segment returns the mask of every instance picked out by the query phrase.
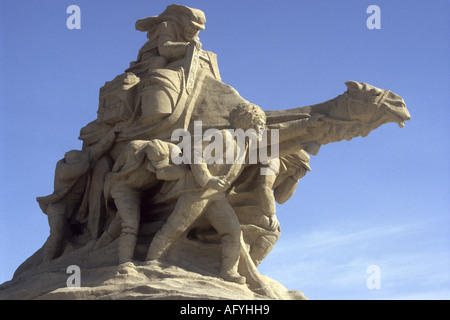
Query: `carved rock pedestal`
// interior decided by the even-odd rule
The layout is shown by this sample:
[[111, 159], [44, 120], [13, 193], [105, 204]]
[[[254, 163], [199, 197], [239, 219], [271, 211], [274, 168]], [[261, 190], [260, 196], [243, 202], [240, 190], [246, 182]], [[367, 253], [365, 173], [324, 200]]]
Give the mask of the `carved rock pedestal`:
[[[20, 267], [13, 280], [6, 282], [0, 286], [0, 300], [26, 300], [30, 299], [43, 300], [88, 300], [149, 299], [176, 300], [182, 299], [229, 300], [257, 300], [274, 299], [303, 300], [307, 298], [299, 291], [288, 290], [275, 280], [265, 277], [267, 282], [271, 287], [274, 296], [268, 296], [262, 291], [256, 292], [251, 290], [248, 285], [229, 282], [222, 279], [213, 274], [187, 266], [177, 266], [173, 264], [160, 261], [139, 262], [118, 264], [112, 253], [117, 251], [117, 243], [112, 243], [105, 248], [92, 253], [90, 245], [74, 251], [64, 257], [59, 258], [47, 264], [40, 264], [42, 250], [39, 250], [22, 265], [28, 269], [21, 274]], [[69, 265], [80, 264], [80, 287], [74, 288], [70, 278], [73, 272], [66, 273]]]

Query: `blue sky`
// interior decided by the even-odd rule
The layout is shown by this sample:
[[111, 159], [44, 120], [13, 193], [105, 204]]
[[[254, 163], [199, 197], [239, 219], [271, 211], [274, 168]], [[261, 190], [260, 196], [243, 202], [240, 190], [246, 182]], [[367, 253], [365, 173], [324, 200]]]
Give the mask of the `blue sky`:
[[[449, 1], [383, 1], [379, 0], [259, 1], [199, 1], [178, 2], [204, 11], [207, 19], [206, 30], [199, 33], [203, 48], [217, 53], [222, 80], [239, 91], [240, 95], [267, 110], [286, 109], [318, 103], [333, 98], [346, 90], [344, 82], [350, 80], [364, 82], [395, 92], [404, 98], [412, 117], [402, 130], [395, 124], [384, 125], [366, 137], [323, 146], [317, 156], [311, 158], [312, 171], [303, 178], [294, 196], [285, 204], [278, 206], [277, 216], [281, 224], [282, 235], [272, 251], [259, 267], [261, 272], [277, 280], [290, 289], [300, 290], [310, 299], [450, 299], [450, 183], [449, 164], [449, 48]], [[49, 234], [46, 218], [34, 198], [52, 193], [55, 164], [69, 150], [81, 148], [81, 141], [77, 140], [80, 128], [96, 118], [99, 88], [127, 68], [146, 39], [146, 34], [134, 30], [135, 20], [161, 13], [170, 2], [146, 0], [124, 1], [97, 0], [49, 1], [1, 0], [0, 8], [0, 283], [9, 280], [17, 267], [43, 244]], [[66, 8], [73, 3], [81, 8], [81, 30], [68, 30]], [[381, 30], [368, 30], [366, 8], [373, 3], [381, 8]], [[368, 290], [366, 283], [370, 265], [379, 266], [381, 289]]]

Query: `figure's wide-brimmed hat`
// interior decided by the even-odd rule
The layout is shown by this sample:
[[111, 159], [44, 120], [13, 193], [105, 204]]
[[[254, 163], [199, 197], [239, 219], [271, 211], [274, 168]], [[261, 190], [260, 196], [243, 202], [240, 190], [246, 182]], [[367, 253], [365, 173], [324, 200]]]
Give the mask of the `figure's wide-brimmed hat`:
[[164, 12], [159, 15], [141, 19], [136, 22], [136, 30], [149, 32], [158, 25], [163, 22], [167, 20], [174, 19], [178, 19], [187, 20], [199, 30], [204, 30], [206, 20], [204, 12], [198, 9], [195, 9], [180, 5], [173, 4], [168, 6]]
[[311, 171], [311, 169], [309, 165], [310, 159], [309, 155], [303, 150], [299, 150], [299, 151], [292, 154], [287, 155], [282, 158], [284, 163], [294, 167], [302, 167], [306, 169], [307, 171]]

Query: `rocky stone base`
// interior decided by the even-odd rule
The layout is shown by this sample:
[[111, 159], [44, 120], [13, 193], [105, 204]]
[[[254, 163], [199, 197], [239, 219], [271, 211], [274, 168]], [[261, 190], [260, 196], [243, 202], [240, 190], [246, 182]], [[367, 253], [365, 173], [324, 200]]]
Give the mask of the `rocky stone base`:
[[[184, 299], [225, 300], [255, 300], [272, 299], [262, 294], [254, 293], [248, 286], [229, 282], [215, 276], [202, 274], [186, 270], [182, 268], [153, 261], [145, 263], [126, 263], [121, 265], [88, 269], [81, 269], [80, 276], [81, 282], [79, 288], [67, 288], [67, 281], [70, 276], [64, 269], [29, 274], [25, 277], [19, 277], [0, 285], [0, 299], [11, 299], [18, 300], [27, 299], [50, 300], [87, 300], [150, 299], [177, 300]], [[288, 290], [276, 281], [269, 279], [272, 289], [279, 299], [307, 299], [301, 292]]]
[[[66, 300], [81, 299], [85, 300], [104, 299], [140, 299], [189, 300], [193, 299], [216, 300], [259, 300], [263, 299], [296, 300], [307, 299], [301, 292], [288, 290], [278, 282], [265, 276], [264, 281], [271, 290], [264, 290], [251, 287], [247, 284], [239, 284], [225, 281], [206, 269], [202, 269], [197, 266], [156, 261], [142, 261], [130, 262], [118, 265], [116, 257], [116, 242], [99, 250], [93, 251], [93, 242], [80, 248], [68, 248], [63, 256], [50, 262], [42, 262], [42, 249], [38, 250], [19, 267], [14, 275], [13, 279], [0, 285], [0, 300], [28, 300], [35, 299]], [[69, 288], [67, 283], [74, 284], [69, 279], [73, 273], [67, 268], [72, 265], [80, 267], [80, 288]]]

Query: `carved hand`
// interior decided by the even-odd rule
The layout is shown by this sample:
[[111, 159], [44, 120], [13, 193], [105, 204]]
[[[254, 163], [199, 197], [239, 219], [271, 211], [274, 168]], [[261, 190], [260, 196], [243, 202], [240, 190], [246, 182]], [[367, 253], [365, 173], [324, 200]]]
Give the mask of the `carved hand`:
[[224, 177], [211, 177], [207, 183], [206, 187], [211, 188], [217, 190], [223, 190], [228, 188], [229, 186], [229, 182], [224, 179], [222, 178]]

